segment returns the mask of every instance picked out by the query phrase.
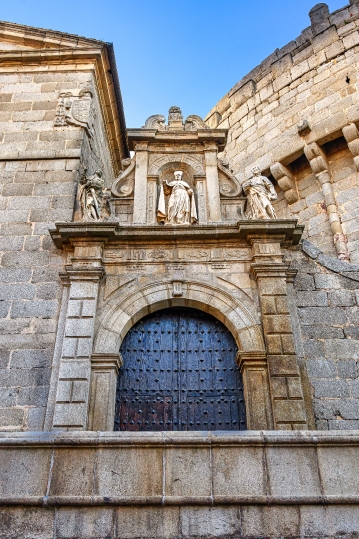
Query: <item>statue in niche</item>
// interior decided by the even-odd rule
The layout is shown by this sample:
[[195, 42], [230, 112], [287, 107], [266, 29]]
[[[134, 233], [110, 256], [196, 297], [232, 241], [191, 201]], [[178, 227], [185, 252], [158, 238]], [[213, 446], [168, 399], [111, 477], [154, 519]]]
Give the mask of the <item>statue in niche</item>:
[[[81, 207], [83, 221], [103, 221], [103, 216], [104, 202], [106, 202], [108, 197], [107, 194], [107, 190], [104, 186], [104, 181], [101, 170], [96, 170], [92, 176], [86, 176], [87, 171], [85, 168], [80, 180], [79, 195], [79, 199]], [[106, 196], [104, 201], [104, 195]]]
[[[182, 179], [183, 171], [175, 171], [174, 174], [175, 180], [168, 183], [166, 179], [161, 186], [157, 215], [158, 221], [166, 224], [179, 225], [189, 225], [197, 222], [197, 214], [194, 193], [191, 187], [184, 181]], [[170, 195], [166, 212], [165, 195]]]
[[251, 219], [276, 219], [276, 214], [270, 201], [278, 199], [273, 185], [267, 177], [261, 175], [261, 170], [257, 167], [253, 167], [252, 172], [253, 176], [242, 184], [243, 191], [247, 195], [248, 199], [249, 210], [247, 211], [246, 216]]

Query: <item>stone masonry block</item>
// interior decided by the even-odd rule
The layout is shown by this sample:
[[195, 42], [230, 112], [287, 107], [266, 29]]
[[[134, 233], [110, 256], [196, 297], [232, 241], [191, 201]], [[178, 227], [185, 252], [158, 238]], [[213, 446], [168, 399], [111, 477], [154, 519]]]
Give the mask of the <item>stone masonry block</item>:
[[99, 451], [96, 471], [95, 484], [95, 494], [101, 496], [128, 496], [132, 497], [137, 496], [143, 497], [154, 496], [162, 497], [162, 460], [163, 454], [161, 448], [154, 447], [147, 449], [138, 448], [136, 452], [130, 449], [122, 448], [117, 450], [111, 449], [103, 449]]
[[328, 29], [314, 37], [312, 41], [313, 50], [315, 54], [319, 53], [323, 50], [330, 46], [330, 45], [336, 41], [338, 41], [339, 37], [335, 26], [328, 27]]
[[325, 347], [326, 357], [330, 359], [359, 360], [359, 340], [345, 339], [329, 339], [324, 342]]
[[2, 263], [3, 267], [7, 267], [20, 268], [38, 266], [43, 266], [48, 265], [49, 261], [49, 254], [46, 252], [8, 252], [3, 255], [2, 259]]
[[211, 488], [212, 480], [210, 468], [210, 456], [209, 449], [205, 448], [177, 448], [174, 450], [170, 448], [166, 449], [165, 479], [165, 496], [200, 496], [207, 497], [211, 495]]
[[276, 295], [275, 300], [277, 311], [278, 314], [289, 314], [288, 303], [288, 301], [287, 296], [277, 296]]
[[67, 318], [65, 332], [66, 337], [91, 337], [93, 332], [94, 322], [94, 318], [77, 318], [79, 319], [71, 318]]
[[119, 507], [116, 511], [116, 518], [117, 522], [116, 531], [116, 539], [128, 539], [131, 537], [146, 537], [149, 532], [155, 537], [159, 537], [169, 539], [175, 539], [180, 536], [180, 515], [180, 507], [153, 507]]
[[273, 400], [273, 411], [276, 423], [306, 423], [306, 419], [304, 407], [304, 402], [301, 398], [300, 400]]
[[238, 535], [241, 529], [241, 522], [240, 513], [237, 507], [228, 506], [212, 507], [182, 507], [180, 510], [180, 521], [183, 537], [228, 537]]
[[56, 315], [58, 309], [58, 305], [57, 301], [51, 300], [41, 300], [37, 301], [14, 301], [11, 310], [11, 317], [14, 318], [39, 317], [43, 317], [45, 318], [52, 317]]
[[261, 307], [262, 313], [263, 315], [270, 314], [276, 314], [277, 312], [275, 300], [275, 298], [271, 296], [263, 296], [261, 299]]
[[325, 358], [324, 345], [322, 341], [314, 340], [306, 340], [308, 341], [304, 341], [303, 345], [305, 354], [306, 357], [310, 359], [314, 358], [316, 359], [321, 358]]
[[288, 390], [287, 386], [286, 379], [285, 377], [277, 377], [271, 379], [271, 391], [273, 398], [280, 399], [287, 399], [288, 397]]
[[52, 536], [61, 539], [77, 539], [88, 538], [111, 539], [115, 536], [113, 535], [114, 523], [114, 508], [105, 507], [61, 507], [58, 512], [56, 520], [56, 535]]
[[332, 360], [310, 359], [306, 362], [307, 366], [308, 374], [310, 378], [329, 378], [327, 379], [335, 378], [337, 373], [336, 367], [336, 363]]
[[281, 335], [282, 346], [282, 350], [284, 354], [295, 354], [295, 347], [294, 342], [293, 335], [289, 334], [287, 335]]
[[354, 379], [358, 377], [358, 361], [349, 359], [345, 359], [337, 362], [338, 376], [341, 378], [350, 378]]
[[241, 507], [243, 537], [250, 538], [264, 537], [272, 539], [279, 537], [300, 537], [299, 529], [300, 525], [299, 521], [300, 517], [297, 508], [288, 506], [285, 507], [273, 506], [268, 507], [251, 505]]
[[330, 305], [333, 306], [352, 306], [356, 303], [354, 294], [352, 291], [348, 290], [334, 290], [336, 291], [329, 292], [329, 297]]
[[316, 398], [326, 397], [333, 398], [344, 398], [349, 397], [350, 394], [348, 381], [340, 380], [322, 380], [316, 379], [311, 382], [314, 389], [314, 394]]
[[52, 347], [47, 349], [35, 349], [17, 350], [13, 351], [11, 358], [11, 368], [37, 368], [50, 367], [52, 361], [53, 351]]
[[291, 333], [291, 328], [290, 317], [287, 315], [267, 315], [263, 317], [263, 328], [265, 335], [272, 333], [282, 334], [283, 333]]
[[314, 276], [310, 275], [308, 275], [298, 274], [295, 279], [294, 284], [295, 288], [298, 290], [310, 291], [315, 290]]
[[291, 399], [302, 399], [303, 397], [302, 391], [301, 380], [299, 377], [288, 377], [287, 379], [288, 393], [288, 397]]
[[299, 315], [300, 320], [303, 325], [311, 325], [315, 324], [324, 325], [341, 325], [346, 323], [346, 312], [342, 309], [338, 307], [309, 307], [298, 309]]
[[267, 349], [269, 354], [278, 354], [278, 355], [282, 354], [283, 350], [282, 349], [282, 345], [281, 336], [279, 335], [267, 335], [266, 337]]
[[298, 291], [296, 295], [296, 303], [298, 307], [313, 307], [317, 306], [319, 307], [324, 306], [328, 306], [328, 300], [327, 293], [324, 291], [319, 292], [311, 291]]
[[297, 375], [299, 374], [298, 367], [296, 359], [296, 356], [290, 356], [288, 355], [286, 356], [268, 356], [268, 363], [269, 369], [271, 376]]
[[53, 423], [54, 427], [70, 427], [79, 429], [83, 429], [86, 424], [87, 408], [87, 404], [81, 403], [56, 403]]
[[283, 448], [278, 447], [267, 449], [267, 458], [270, 486], [271, 484], [271, 494], [275, 496], [320, 496], [320, 481], [315, 449], [310, 447], [306, 448], [301, 447], [295, 448]]
[[33, 507], [2, 507], [0, 510], [0, 539], [19, 539], [19, 530], [21, 530], [22, 539], [53, 539], [54, 515], [54, 510], [50, 509], [44, 510], [43, 508]]

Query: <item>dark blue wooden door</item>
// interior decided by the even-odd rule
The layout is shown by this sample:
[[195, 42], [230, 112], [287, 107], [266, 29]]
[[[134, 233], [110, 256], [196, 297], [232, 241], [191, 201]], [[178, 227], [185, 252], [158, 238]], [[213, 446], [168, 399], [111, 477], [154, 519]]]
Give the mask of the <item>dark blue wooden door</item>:
[[115, 430], [135, 431], [186, 430], [242, 430], [246, 428], [245, 419], [245, 409], [241, 376], [235, 361], [237, 349], [233, 336], [221, 322], [206, 313], [194, 309], [184, 308], [172, 308], [159, 311], [145, 317], [132, 327], [124, 339], [121, 348], [124, 363], [119, 375], [118, 382]]

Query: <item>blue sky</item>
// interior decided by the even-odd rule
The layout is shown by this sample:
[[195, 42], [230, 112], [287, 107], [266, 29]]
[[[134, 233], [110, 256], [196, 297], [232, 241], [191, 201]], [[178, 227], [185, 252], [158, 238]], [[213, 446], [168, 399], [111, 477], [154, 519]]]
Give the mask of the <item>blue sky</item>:
[[[62, 0], [58, 2], [47, 0], [3, 0], [0, 12], [2, 20], [58, 30], [95, 38], [114, 43], [128, 127], [141, 127], [148, 116], [160, 113], [166, 115], [170, 106], [175, 105], [182, 107], [184, 115], [197, 114], [203, 117], [232, 86], [267, 56], [299, 35], [302, 29], [309, 25], [308, 11], [317, 3], [313, 0], [191, 0]], [[345, 6], [345, 0], [330, 0], [328, 4], [331, 12]]]

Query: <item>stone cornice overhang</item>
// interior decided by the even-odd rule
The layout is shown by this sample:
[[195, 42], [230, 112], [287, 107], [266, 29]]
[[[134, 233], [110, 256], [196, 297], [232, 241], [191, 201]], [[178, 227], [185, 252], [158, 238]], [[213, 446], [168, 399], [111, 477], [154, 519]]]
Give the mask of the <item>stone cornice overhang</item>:
[[129, 157], [129, 150], [127, 140], [125, 119], [121, 94], [112, 44], [97, 42], [90, 47], [86, 46], [74, 48], [58, 47], [60, 48], [29, 49], [5, 51], [0, 51], [0, 71], [12, 71], [21, 65], [25, 70], [28, 65], [33, 72], [35, 66], [41, 67], [46, 65], [47, 70], [60, 65], [63, 70], [70, 66], [88, 65], [92, 63], [95, 73], [99, 91], [99, 97], [104, 115], [104, 120], [113, 157], [115, 174], [122, 170], [121, 160], [125, 157]]
[[194, 131], [143, 129], [138, 128], [128, 128], [127, 133], [130, 151], [135, 150], [134, 145], [135, 142], [149, 142], [177, 144], [201, 142], [212, 142], [216, 143], [218, 147], [218, 151], [223, 151], [226, 143], [228, 130], [224, 129], [199, 129]]
[[68, 245], [75, 241], [89, 241], [118, 242], [143, 241], [152, 242], [161, 240], [161, 242], [182, 240], [189, 242], [199, 240], [235, 240], [250, 241], [258, 237], [279, 242], [286, 247], [299, 244], [304, 228], [297, 224], [297, 220], [279, 220], [240, 221], [236, 224], [222, 224], [187, 226], [155, 226], [141, 225], [122, 226], [117, 223], [81, 222], [55, 223], [56, 230], [51, 229], [50, 234], [57, 248], [62, 249], [64, 245]]

